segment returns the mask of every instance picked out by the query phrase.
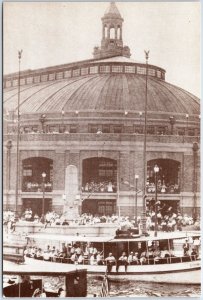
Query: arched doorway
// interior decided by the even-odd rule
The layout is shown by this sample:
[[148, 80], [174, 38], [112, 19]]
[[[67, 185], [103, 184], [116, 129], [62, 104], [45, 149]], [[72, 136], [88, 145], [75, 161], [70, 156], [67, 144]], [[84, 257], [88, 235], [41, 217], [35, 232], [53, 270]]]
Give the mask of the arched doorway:
[[[84, 200], [82, 204], [82, 213], [89, 213], [95, 215], [113, 215], [116, 211], [116, 194], [114, 199], [110, 196], [117, 192], [117, 161], [115, 160], [103, 157], [94, 157], [92, 158], [84, 159], [82, 165], [82, 191], [84, 194]], [[97, 193], [97, 197], [93, 196]]]
[[44, 172], [46, 176], [45, 179], [45, 191], [52, 191], [53, 187], [53, 160], [47, 158], [41, 157], [33, 157], [25, 159], [24, 158], [22, 165], [23, 165], [22, 176], [22, 191], [25, 192], [34, 192], [41, 191], [42, 189], [42, 185], [43, 179], [42, 175]]
[[146, 185], [147, 193], [155, 193], [155, 176], [154, 167], [156, 164], [159, 168], [159, 171], [157, 175], [157, 179], [158, 183], [157, 190], [158, 193], [167, 194], [179, 194], [180, 192], [180, 169], [181, 165], [178, 161], [170, 159], [155, 159], [147, 162], [147, 181]]
[[[43, 157], [30, 157], [22, 161], [22, 192], [30, 193], [31, 194], [23, 198], [23, 206], [22, 210], [25, 211], [26, 208], [32, 208], [33, 214], [36, 213], [40, 216], [42, 214], [43, 200], [44, 202], [44, 213], [51, 209], [51, 201], [50, 196], [46, 194], [53, 190], [53, 160]], [[33, 197], [33, 193], [37, 193], [36, 196]]]

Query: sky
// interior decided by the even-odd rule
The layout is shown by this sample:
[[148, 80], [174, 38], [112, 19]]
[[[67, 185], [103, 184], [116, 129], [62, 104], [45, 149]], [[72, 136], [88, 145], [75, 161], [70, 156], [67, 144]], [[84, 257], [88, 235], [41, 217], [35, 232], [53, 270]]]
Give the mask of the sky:
[[[101, 18], [109, 4], [108, 2], [86, 2], [4, 2], [3, 7], [3, 60], [4, 74], [6, 74], [18, 71], [18, 50], [23, 49], [21, 64], [21, 70], [34, 69], [63, 64], [91, 58], [94, 46], [99, 46], [101, 42], [102, 25]], [[116, 4], [124, 20], [123, 27], [123, 43], [131, 48], [131, 58], [141, 62], [145, 62], [144, 50], [150, 50], [149, 63], [166, 69], [166, 81], [187, 90], [198, 97], [200, 97], [200, 2], [117, 2]]]

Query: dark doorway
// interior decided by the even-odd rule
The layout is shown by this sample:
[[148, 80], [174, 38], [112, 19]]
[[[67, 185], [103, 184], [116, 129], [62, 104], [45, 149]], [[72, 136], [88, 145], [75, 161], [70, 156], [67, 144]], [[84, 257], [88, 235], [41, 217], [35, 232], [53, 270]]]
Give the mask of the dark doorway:
[[[32, 212], [32, 214], [33, 218], [36, 213], [39, 216], [43, 215], [42, 214], [42, 198], [37, 198], [35, 199], [23, 199], [23, 204], [22, 213], [24, 213], [26, 209], [27, 209], [31, 208]], [[44, 211], [45, 213], [52, 210], [52, 200], [50, 199], [45, 198], [44, 203]]]
[[82, 208], [82, 213], [90, 213], [88, 214], [103, 216], [101, 215], [110, 216], [116, 213], [116, 200], [99, 200], [91, 199], [87, 199], [83, 201]]

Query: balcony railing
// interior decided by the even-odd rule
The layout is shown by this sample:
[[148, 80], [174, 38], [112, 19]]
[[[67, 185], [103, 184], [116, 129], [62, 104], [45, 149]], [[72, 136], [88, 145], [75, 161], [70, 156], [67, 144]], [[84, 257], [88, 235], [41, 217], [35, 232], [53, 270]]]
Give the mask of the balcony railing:
[[87, 193], [116, 193], [117, 191], [117, 187], [115, 182], [109, 182], [104, 181], [100, 182], [97, 183], [95, 182], [86, 183], [86, 184], [82, 186], [82, 192]]
[[41, 184], [33, 182], [26, 182], [28, 183], [24, 183], [22, 187], [22, 192], [43, 192], [43, 188], [46, 193], [47, 192], [52, 192], [53, 188], [53, 184], [51, 183], [44, 183], [44, 187], [43, 186], [43, 184]]
[[[20, 141], [27, 142], [42, 141], [46, 142], [47, 141], [54, 141], [52, 142], [62, 141], [66, 142], [71, 141], [85, 142], [92, 141], [108, 141], [113, 142], [111, 141], [124, 142], [142, 142], [144, 135], [142, 134], [112, 133], [103, 133], [98, 136], [93, 133], [72, 133], [68, 134], [62, 133], [36, 133], [32, 134], [31, 133], [27, 134], [20, 134]], [[200, 141], [200, 136], [190, 136], [168, 135], [147, 135], [147, 141], [155, 143], [191, 143]], [[4, 140], [10, 140], [14, 141], [18, 138], [16, 134], [4, 134]]]
[[[164, 186], [166, 185], [158, 186], [157, 189], [157, 193], [164, 194], [178, 194], [180, 193], [180, 189], [178, 185], [174, 184], [176, 185], [170, 185]], [[155, 194], [156, 189], [155, 184], [150, 184], [146, 186], [146, 192], [150, 194]]]

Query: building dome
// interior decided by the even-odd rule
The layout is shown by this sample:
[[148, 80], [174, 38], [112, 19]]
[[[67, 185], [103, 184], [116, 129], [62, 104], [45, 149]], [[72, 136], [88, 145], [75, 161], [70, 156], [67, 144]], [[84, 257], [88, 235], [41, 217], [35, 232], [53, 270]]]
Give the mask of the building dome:
[[[50, 76], [50, 72], [48, 68], [46, 74], [39, 71], [36, 75], [24, 74], [24, 82], [28, 84], [21, 86], [20, 107], [21, 114], [48, 113], [60, 113], [62, 110], [67, 111], [95, 111], [97, 112], [122, 111], [135, 112], [144, 111], [145, 96], [146, 88], [146, 75], [140, 73], [146, 73], [146, 65], [137, 63], [130, 59], [118, 56], [111, 58], [89, 62], [78, 63], [77, 67], [70, 67], [67, 65], [63, 72], [55, 70], [54, 78], [61, 74], [61, 79], [55, 80], [49, 80]], [[182, 114], [199, 115], [200, 102], [198, 98], [184, 90], [178, 87], [164, 81], [164, 70], [154, 66], [148, 65], [148, 87], [147, 91], [148, 97], [148, 113], [171, 114]], [[4, 107], [8, 110], [17, 110], [18, 87], [5, 88], [4, 101]], [[71, 77], [65, 78], [66, 74]], [[34, 82], [29, 84], [30, 79]]]

